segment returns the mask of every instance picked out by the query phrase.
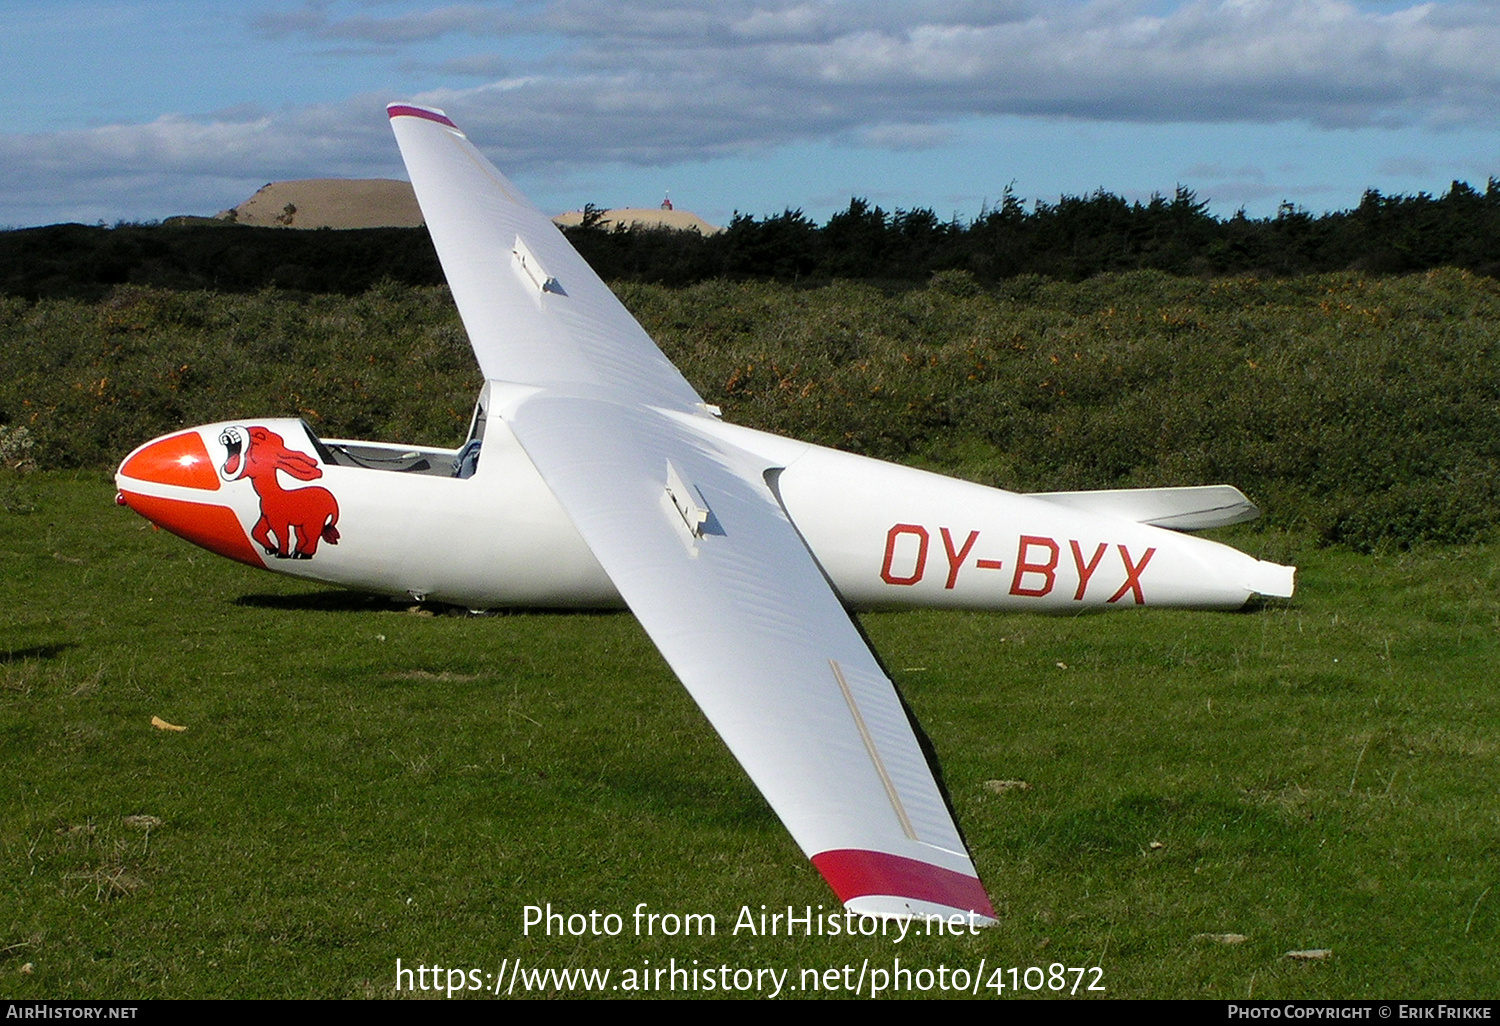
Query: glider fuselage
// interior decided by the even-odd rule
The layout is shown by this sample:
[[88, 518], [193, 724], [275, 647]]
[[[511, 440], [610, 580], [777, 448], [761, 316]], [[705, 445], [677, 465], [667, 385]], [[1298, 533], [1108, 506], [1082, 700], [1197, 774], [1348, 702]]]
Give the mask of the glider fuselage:
[[[121, 501], [165, 529], [249, 565], [362, 590], [446, 602], [471, 608], [620, 606], [620, 595], [504, 422], [491, 417], [472, 476], [455, 476], [456, 450], [315, 439], [300, 420], [272, 419], [208, 425], [154, 440], [128, 456], [116, 477]], [[929, 607], [1027, 610], [1057, 613], [1147, 605], [1236, 609], [1254, 595], [1290, 596], [1293, 570], [1258, 560], [1228, 546], [1117, 516], [1092, 512], [701, 418], [693, 418], [698, 430], [756, 455], [787, 514], [846, 605], [854, 609]], [[677, 513], [664, 501], [664, 517]]]

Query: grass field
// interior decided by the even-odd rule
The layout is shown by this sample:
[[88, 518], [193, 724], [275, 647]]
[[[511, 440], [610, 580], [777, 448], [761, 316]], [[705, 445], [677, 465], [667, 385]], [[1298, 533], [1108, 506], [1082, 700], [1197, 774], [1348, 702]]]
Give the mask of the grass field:
[[[1244, 531], [1226, 540], [1301, 568], [1296, 600], [1236, 614], [1157, 611], [1056, 619], [994, 614], [914, 613], [865, 616], [863, 624], [936, 748], [957, 815], [1001, 919], [978, 937], [761, 937], [730, 933], [741, 907], [833, 906], [834, 901], [628, 614], [454, 616], [276, 578], [202, 553], [115, 506], [106, 474], [50, 471], [0, 480], [0, 755], [0, 997], [382, 996], [394, 993], [396, 962], [501, 972], [504, 967], [633, 970], [668, 964], [789, 969], [793, 989], [802, 970], [901, 964], [910, 969], [1002, 967], [1100, 966], [1107, 997], [1495, 997], [1500, 989], [1494, 954], [1500, 935], [1500, 696], [1500, 568], [1487, 545], [1359, 555], [1294, 534]], [[622, 937], [523, 936], [523, 906], [548, 903], [564, 913], [615, 912], [625, 917]], [[629, 914], [643, 901], [651, 912], [714, 913], [716, 937], [634, 937]], [[1313, 948], [1332, 953], [1310, 961], [1286, 957]], [[154, 729], [153, 715], [187, 730]]]

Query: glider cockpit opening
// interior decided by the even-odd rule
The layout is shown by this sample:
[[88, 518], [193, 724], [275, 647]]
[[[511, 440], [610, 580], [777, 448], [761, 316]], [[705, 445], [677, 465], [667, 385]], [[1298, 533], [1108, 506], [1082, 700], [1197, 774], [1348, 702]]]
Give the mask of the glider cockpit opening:
[[454, 461], [454, 476], [465, 479], [473, 476], [477, 469], [481, 446], [485, 431], [490, 394], [490, 387], [487, 381], [475, 403], [469, 431], [464, 444], [460, 449]]
[[439, 477], [468, 479], [477, 471], [481, 440], [474, 435], [472, 428], [468, 439], [460, 449], [402, 445], [358, 440], [320, 438], [305, 421], [299, 421], [310, 444], [323, 464], [330, 466]]
[[428, 475], [442, 477], [457, 477], [454, 466], [458, 451], [454, 450], [399, 446], [363, 441], [329, 439], [322, 443], [327, 452], [326, 463], [335, 466], [400, 473]]

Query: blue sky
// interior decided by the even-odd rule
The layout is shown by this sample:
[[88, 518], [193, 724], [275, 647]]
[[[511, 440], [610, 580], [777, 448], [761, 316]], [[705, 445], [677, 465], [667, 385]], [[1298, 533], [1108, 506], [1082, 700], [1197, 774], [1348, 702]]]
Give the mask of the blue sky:
[[1500, 4], [1304, 0], [1030, 2], [1026, 0], [718, 0], [709, 4], [666, 0], [517, 0], [447, 4], [386, 0], [97, 3], [86, 0], [0, 0], [8, 35], [0, 43], [0, 76], [7, 102], [0, 137], [0, 225], [151, 219], [178, 213], [210, 214], [241, 201], [269, 180], [316, 177], [405, 177], [382, 108], [397, 99], [442, 106], [543, 210], [656, 204], [664, 193], [717, 224], [739, 211], [760, 215], [798, 207], [821, 221], [857, 194], [891, 209], [921, 207], [969, 219], [1009, 188], [1028, 201], [1104, 189], [1137, 199], [1188, 185], [1219, 214], [1271, 215], [1284, 200], [1316, 212], [1353, 206], [1367, 187], [1389, 193], [1442, 192], [1454, 178], [1480, 185], [1500, 171]]

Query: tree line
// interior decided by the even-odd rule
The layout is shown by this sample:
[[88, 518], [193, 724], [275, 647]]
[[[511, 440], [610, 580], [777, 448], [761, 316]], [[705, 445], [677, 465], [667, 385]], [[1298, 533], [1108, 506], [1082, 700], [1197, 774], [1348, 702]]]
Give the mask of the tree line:
[[[762, 217], [737, 214], [723, 232], [709, 236], [663, 229], [606, 229], [592, 207], [582, 226], [566, 230], [569, 238], [603, 278], [680, 287], [715, 278], [811, 283], [842, 279], [919, 283], [942, 271], [962, 271], [985, 285], [1030, 273], [1073, 282], [1104, 272], [1151, 270], [1202, 277], [1245, 274], [1283, 276], [1351, 270], [1390, 275], [1450, 266], [1500, 278], [1500, 182], [1491, 177], [1483, 192], [1456, 180], [1443, 195], [1385, 195], [1371, 189], [1353, 209], [1315, 215], [1286, 204], [1271, 218], [1215, 217], [1191, 190], [1179, 187], [1173, 195], [1132, 202], [1106, 191], [1027, 205], [1010, 192], [971, 221], [941, 218], [928, 208], [887, 210], [858, 198], [820, 225], [798, 209]], [[421, 286], [441, 283], [443, 274], [425, 229], [291, 230], [201, 223], [103, 226], [64, 225], [0, 232], [0, 295], [97, 299], [119, 284], [241, 293], [266, 288], [355, 295], [382, 281]]]

